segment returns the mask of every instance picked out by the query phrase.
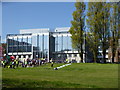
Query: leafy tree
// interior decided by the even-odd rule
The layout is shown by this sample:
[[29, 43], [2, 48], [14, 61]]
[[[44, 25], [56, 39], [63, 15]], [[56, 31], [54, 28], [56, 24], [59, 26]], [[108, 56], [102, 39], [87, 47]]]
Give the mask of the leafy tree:
[[110, 24], [110, 4], [105, 2], [102, 2], [102, 7], [100, 12], [99, 21], [99, 33], [101, 34], [99, 34], [101, 42], [102, 50], [103, 58], [103, 62], [106, 62], [106, 51], [109, 47], [108, 44], [109, 46], [108, 41], [110, 36], [110, 32], [109, 28]]
[[89, 45], [90, 49], [93, 53], [94, 57], [94, 62], [98, 61], [97, 60], [98, 52], [98, 48], [100, 45], [100, 34], [102, 33], [99, 32], [101, 28], [100, 17], [101, 19], [102, 13], [101, 12], [103, 4], [102, 2], [89, 2], [88, 5], [87, 20], [88, 30], [89, 28], [88, 32], [89, 32], [87, 35], [87, 42]]
[[119, 18], [120, 12], [120, 6], [119, 5], [120, 3], [111, 3], [111, 19], [110, 23], [111, 29], [111, 41], [110, 46], [112, 50], [112, 62], [114, 62], [114, 59], [115, 55], [118, 45], [118, 39], [120, 39], [120, 29], [119, 31], [120, 27], [120, 16]]
[[89, 33], [91, 32], [87, 33], [87, 38], [86, 36], [87, 42], [87, 46], [88, 44], [89, 48], [93, 53], [94, 62], [96, 63], [98, 54], [98, 49], [99, 43], [99, 39], [98, 35], [94, 34], [96, 33]]
[[[90, 31], [91, 35], [88, 35], [88, 42], [91, 43], [91, 46], [94, 56], [94, 61], [96, 61], [96, 57], [98, 56], [98, 48], [99, 46], [102, 50], [103, 62], [106, 62], [106, 50], [107, 50], [109, 46], [108, 45], [108, 41], [110, 34], [109, 25], [110, 25], [109, 21], [110, 17], [109, 18], [110, 14], [110, 4], [105, 2], [93, 2], [95, 3], [91, 2], [93, 3], [90, 2], [88, 7], [88, 11], [87, 15], [88, 17], [87, 22], [89, 26], [89, 30], [90, 28], [89, 33]], [[91, 42], [91, 40], [95, 40], [93, 41]], [[90, 38], [91, 37], [93, 38]]]
[[84, 2], [77, 2], [75, 3], [76, 11], [74, 11], [72, 15], [73, 15], [73, 21], [71, 21], [72, 26], [71, 27], [69, 31], [70, 32], [72, 36], [71, 35], [72, 40], [72, 44], [73, 48], [77, 49], [79, 54], [80, 54], [81, 60], [82, 63], [83, 61], [83, 49], [84, 37], [83, 37], [85, 25], [85, 6]]

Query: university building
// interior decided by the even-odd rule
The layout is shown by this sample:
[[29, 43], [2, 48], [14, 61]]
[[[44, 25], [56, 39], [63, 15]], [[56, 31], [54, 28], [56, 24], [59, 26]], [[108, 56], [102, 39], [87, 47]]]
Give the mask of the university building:
[[[20, 30], [20, 34], [9, 34], [6, 36], [7, 50], [7, 54], [10, 56], [14, 55], [13, 56], [21, 58], [32, 58], [30, 59], [37, 58], [43, 58], [47, 61], [51, 60], [51, 59], [56, 61], [61, 62], [65, 61], [67, 59], [71, 62], [77, 62], [77, 63], [81, 62], [81, 59], [79, 55], [78, 51], [72, 48], [71, 35], [68, 31], [69, 31], [70, 27], [64, 27], [62, 28], [55, 28], [55, 30], [54, 31], [49, 29], [49, 28], [31, 29]], [[93, 55], [88, 48], [89, 45], [86, 45], [86, 41], [84, 39], [83, 49], [84, 47], [83, 62], [92, 62], [93, 60]], [[108, 62], [112, 62], [111, 57], [111, 49], [109, 48], [106, 52], [106, 61]], [[116, 50], [115, 62], [119, 62], [119, 55], [120, 49], [118, 46], [117, 52]], [[102, 57], [103, 57], [101, 48], [99, 46], [99, 50], [98, 61], [99, 63], [102, 59]], [[119, 40], [119, 44], [120, 46], [120, 38]]]
[[[12, 55], [16, 57], [23, 58], [43, 58], [47, 60], [48, 61], [52, 59], [53, 60], [55, 60], [61, 62], [67, 59], [70, 61], [79, 62], [77, 63], [81, 62], [80, 59], [78, 52], [78, 51], [72, 48], [71, 35], [68, 31], [69, 31], [70, 27], [65, 27], [61, 28], [57, 28], [53, 31], [52, 32], [49, 28], [31, 29], [20, 30], [20, 34], [8, 34], [6, 38], [7, 44], [7, 53], [10, 57]], [[92, 59], [88, 56], [85, 56], [85, 54], [84, 55], [84, 61], [90, 62], [89, 61]], [[85, 44], [83, 45], [84, 49], [84, 54], [85, 52], [86, 54], [85, 45]]]

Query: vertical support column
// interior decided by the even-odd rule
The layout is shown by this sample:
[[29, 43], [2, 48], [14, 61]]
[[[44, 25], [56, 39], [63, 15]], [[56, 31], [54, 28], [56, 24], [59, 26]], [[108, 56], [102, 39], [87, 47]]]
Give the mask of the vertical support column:
[[49, 49], [50, 45], [50, 34], [49, 32], [48, 39], [48, 58], [47, 56], [48, 62], [50, 62], [50, 47]]
[[21, 51], [22, 49], [21, 53], [22, 51], [22, 57], [23, 55], [23, 47], [24, 49], [23, 41], [23, 37], [22, 35], [21, 44]]
[[42, 44], [42, 59], [44, 56], [44, 35], [43, 33]]
[[39, 58], [41, 58], [41, 36], [39, 34], [39, 43], [40, 41], [39, 46]]
[[14, 38], [12, 37], [12, 55], [13, 57], [13, 53], [14, 41], [13, 42]]
[[66, 43], [67, 47], [66, 50], [67, 48], [67, 60], [69, 55], [68, 52], [68, 32], [67, 34], [67, 45]]
[[39, 35], [37, 35], [37, 58], [39, 58]]
[[32, 51], [31, 59], [33, 59], [33, 49], [32, 38], [33, 35], [31, 35], [31, 53]]
[[27, 39], [26, 48], [26, 52], [28, 52], [28, 43], [29, 45], [28, 41], [28, 37], [27, 35]]
[[61, 59], [64, 60], [64, 56], [63, 52], [64, 54], [63, 49], [63, 34], [61, 37], [61, 57], [62, 55]]
[[47, 36], [46, 34], [45, 41], [46, 41], [45, 48], [45, 58], [47, 58]]
[[18, 36], [17, 37], [17, 57], [18, 55], [18, 46], [19, 48]]
[[67, 35], [67, 53], [68, 51], [68, 33]]
[[56, 51], [58, 51], [58, 36], [57, 34], [56, 46]]
[[58, 60], [58, 49], [59, 48], [58, 44], [59, 46], [58, 41], [58, 36], [57, 34], [56, 46], [56, 51], [55, 55], [57, 60]]
[[61, 48], [61, 52], [63, 49], [63, 36], [62, 34], [61, 41], [61, 45], [62, 43]]

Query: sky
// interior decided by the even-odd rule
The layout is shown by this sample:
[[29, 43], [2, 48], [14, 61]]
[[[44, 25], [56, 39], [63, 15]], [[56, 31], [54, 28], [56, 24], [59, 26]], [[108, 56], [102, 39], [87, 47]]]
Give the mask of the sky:
[[75, 2], [3, 2], [2, 5], [2, 35], [3, 43], [7, 34], [19, 34], [19, 30], [22, 29], [31, 29], [46, 28], [50, 28], [52, 30], [56, 28], [57, 27], [70, 27], [71, 25], [71, 23], [70, 23], [73, 17], [72, 16], [73, 11], [75, 11]]
[[2, 33], [2, 3], [0, 1], [0, 37]]

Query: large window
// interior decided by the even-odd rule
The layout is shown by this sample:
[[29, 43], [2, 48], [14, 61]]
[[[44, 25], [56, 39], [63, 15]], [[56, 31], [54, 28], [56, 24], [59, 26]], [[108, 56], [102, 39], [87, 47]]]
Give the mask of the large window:
[[31, 42], [31, 38], [32, 37], [28, 36], [23, 35], [25, 36], [20, 35], [22, 36], [13, 36], [9, 39], [8, 37], [7, 41], [8, 39], [8, 52], [14, 53], [15, 52], [31, 52], [32, 50], [31, 49], [32, 45]]
[[38, 33], [38, 34], [33, 35], [32, 39], [34, 40], [32, 40], [33, 44], [33, 53], [34, 59], [35, 57], [42, 58], [48, 58], [48, 53], [49, 39], [49, 34], [47, 35], [43, 33], [42, 35], [42, 33]]
[[58, 33], [57, 35], [56, 33], [55, 42], [55, 51], [65, 51], [72, 50], [72, 46], [71, 37], [67, 34], [69, 33]]

